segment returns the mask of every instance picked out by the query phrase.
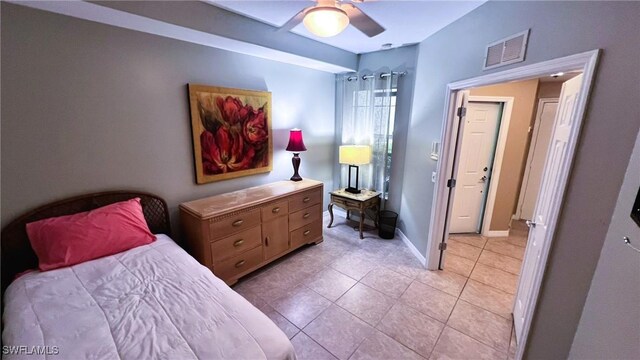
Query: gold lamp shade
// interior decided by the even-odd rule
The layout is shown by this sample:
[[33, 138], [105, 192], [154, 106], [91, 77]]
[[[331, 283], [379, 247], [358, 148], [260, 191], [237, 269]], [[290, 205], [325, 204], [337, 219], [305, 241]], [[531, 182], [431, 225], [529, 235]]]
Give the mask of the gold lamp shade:
[[[348, 186], [345, 191], [355, 194], [361, 193], [358, 188], [359, 176], [359, 165], [369, 164], [371, 161], [371, 150], [370, 146], [362, 145], [345, 145], [339, 147], [339, 163], [349, 165], [348, 182]], [[352, 169], [356, 169], [355, 186], [352, 186]]]
[[343, 164], [354, 165], [363, 165], [371, 163], [371, 150], [370, 146], [364, 145], [345, 145], [339, 147], [339, 163]]

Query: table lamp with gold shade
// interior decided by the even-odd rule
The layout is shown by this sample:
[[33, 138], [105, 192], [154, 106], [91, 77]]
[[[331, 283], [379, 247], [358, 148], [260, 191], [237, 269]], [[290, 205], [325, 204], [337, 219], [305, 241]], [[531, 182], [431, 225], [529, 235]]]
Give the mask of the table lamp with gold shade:
[[[339, 163], [349, 165], [348, 186], [345, 190], [350, 193], [357, 194], [361, 192], [358, 188], [359, 176], [359, 165], [369, 164], [371, 161], [371, 150], [370, 146], [364, 145], [345, 145], [339, 147]], [[352, 186], [352, 169], [356, 168], [355, 182], [355, 186]]]

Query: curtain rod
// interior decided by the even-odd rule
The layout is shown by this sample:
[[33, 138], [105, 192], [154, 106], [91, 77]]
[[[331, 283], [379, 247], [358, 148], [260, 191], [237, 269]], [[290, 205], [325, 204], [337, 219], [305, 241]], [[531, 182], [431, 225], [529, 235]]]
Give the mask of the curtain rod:
[[[407, 74], [406, 70], [401, 72], [396, 72], [382, 73], [380, 74], [380, 78], [386, 78], [395, 75], [395, 76], [399, 76], [401, 77], [406, 75]], [[374, 74], [371, 74], [367, 75], [363, 75], [361, 79], [366, 80], [376, 77], [375, 76]], [[349, 81], [357, 81], [359, 77], [355, 76], [350, 76], [346, 78]]]

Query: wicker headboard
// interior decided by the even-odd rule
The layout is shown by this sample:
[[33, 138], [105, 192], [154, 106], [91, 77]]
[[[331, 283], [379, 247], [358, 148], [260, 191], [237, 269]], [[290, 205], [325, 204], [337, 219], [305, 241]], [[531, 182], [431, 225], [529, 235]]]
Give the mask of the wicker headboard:
[[169, 214], [167, 204], [162, 198], [148, 193], [125, 191], [110, 191], [104, 192], [87, 194], [54, 202], [37, 208], [22, 215], [7, 225], [1, 232], [1, 265], [2, 295], [17, 273], [30, 269], [38, 268], [38, 260], [30, 245], [26, 231], [26, 224], [35, 221], [47, 218], [72, 214], [87, 211], [117, 202], [123, 201], [137, 197], [141, 199], [144, 216], [152, 233], [158, 233], [171, 234]]

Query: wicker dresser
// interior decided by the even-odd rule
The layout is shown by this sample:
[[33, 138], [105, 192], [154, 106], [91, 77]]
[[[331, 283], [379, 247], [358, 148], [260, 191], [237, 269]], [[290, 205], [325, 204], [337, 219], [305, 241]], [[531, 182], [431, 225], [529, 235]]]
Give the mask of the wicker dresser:
[[188, 249], [195, 258], [228, 284], [233, 284], [241, 277], [306, 244], [322, 242], [322, 209], [323, 183], [307, 179], [297, 182], [283, 181], [192, 201], [180, 204], [180, 218]]

